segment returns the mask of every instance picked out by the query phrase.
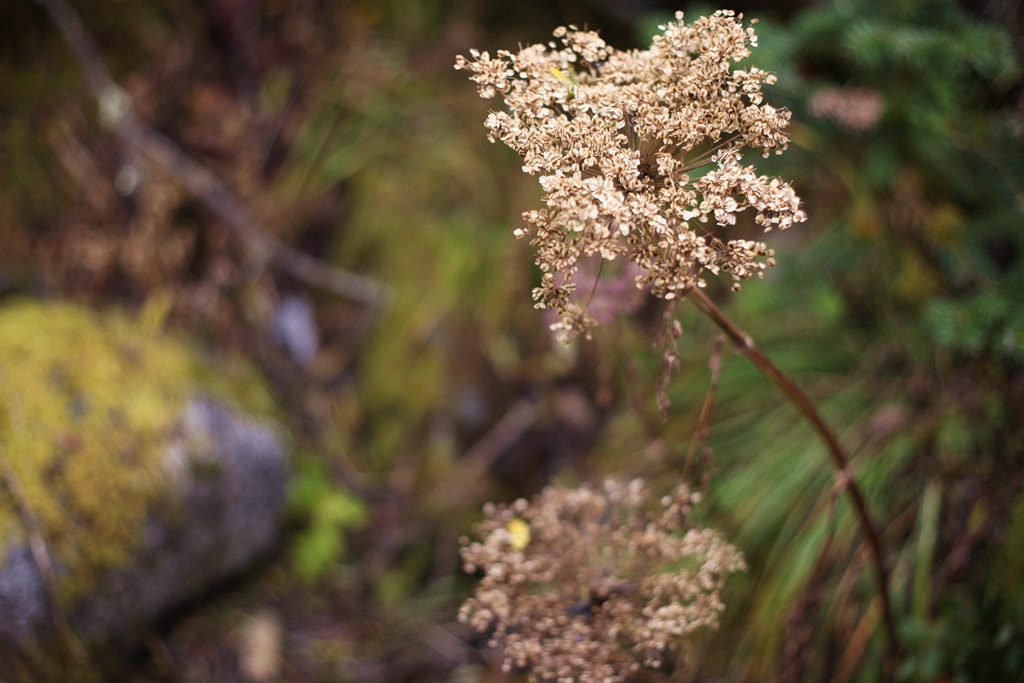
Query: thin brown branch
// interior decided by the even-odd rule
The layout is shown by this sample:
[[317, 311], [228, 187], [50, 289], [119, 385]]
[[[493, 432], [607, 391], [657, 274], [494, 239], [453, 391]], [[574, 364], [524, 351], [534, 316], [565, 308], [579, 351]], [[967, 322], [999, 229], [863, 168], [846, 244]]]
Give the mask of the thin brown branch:
[[232, 229], [248, 251], [249, 262], [256, 273], [270, 264], [308, 284], [371, 306], [385, 306], [391, 297], [388, 287], [375, 280], [342, 270], [289, 247], [262, 226], [245, 204], [218, 178], [190, 157], [171, 140], [156, 131], [135, 116], [127, 95], [112, 79], [104, 64], [94, 41], [75, 10], [65, 0], [36, 0], [49, 14], [78, 60], [90, 89], [98, 104], [102, 120], [128, 148], [139, 151], [165, 170], [205, 204]]
[[459, 463], [459, 477], [451, 481], [442, 489], [437, 490], [430, 500], [430, 508], [451, 509], [473, 495], [487, 471], [507, 449], [516, 443], [536, 422], [540, 409], [535, 400], [522, 399], [509, 408], [507, 412], [477, 441], [466, 451]]
[[808, 420], [824, 442], [836, 473], [837, 485], [850, 499], [859, 525], [871, 552], [872, 564], [876, 577], [889, 649], [893, 652], [898, 642], [889, 594], [889, 576], [884, 549], [876, 526], [872, 520], [862, 492], [856, 481], [846, 453], [840, 442], [807, 395], [787, 376], [776, 365], [754, 342], [752, 338], [736, 325], [699, 289], [693, 288], [686, 297], [720, 329], [725, 333], [737, 350], [748, 358], [786, 397]]
[[684, 462], [682, 477], [684, 481], [688, 480], [690, 469], [698, 447], [702, 455], [701, 459], [702, 475], [701, 490], [706, 491], [710, 479], [707, 465], [710, 459], [711, 451], [708, 443], [711, 426], [711, 416], [716, 396], [721, 366], [721, 345], [725, 338], [719, 337], [713, 344], [709, 364], [711, 375], [709, 386], [699, 417], [699, 422]]

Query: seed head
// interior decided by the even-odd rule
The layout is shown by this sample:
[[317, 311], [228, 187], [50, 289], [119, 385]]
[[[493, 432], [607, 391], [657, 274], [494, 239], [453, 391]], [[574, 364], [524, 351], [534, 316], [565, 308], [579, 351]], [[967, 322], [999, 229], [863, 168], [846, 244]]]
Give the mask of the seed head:
[[690, 523], [687, 515], [700, 496], [682, 485], [659, 501], [641, 479], [626, 483], [610, 480], [600, 488], [585, 486], [575, 489], [548, 487], [535, 500], [485, 506], [485, 519], [477, 527], [481, 541], [464, 540], [461, 552], [466, 572], [483, 574], [474, 595], [461, 606], [459, 619], [490, 635], [492, 645], [504, 645], [504, 670], [528, 670], [534, 680], [622, 682], [644, 667], [658, 668], [687, 635], [701, 627], [716, 628], [724, 606], [718, 595], [728, 575], [746, 568], [740, 553], [711, 530], [699, 528]]
[[555, 41], [491, 55], [474, 50], [456, 59], [456, 69], [468, 71], [483, 98], [502, 97], [505, 109], [489, 113], [486, 122], [490, 141], [501, 141], [523, 156], [523, 172], [539, 175], [546, 208], [526, 212], [516, 237], [530, 236], [543, 281], [533, 294], [537, 308], [554, 308], [562, 318], [554, 327], [568, 337], [587, 333], [596, 322], [576, 295], [575, 279], [583, 259], [628, 260], [639, 266], [635, 285], [667, 300], [683, 296], [693, 287], [705, 287], [704, 272], [729, 274], [735, 287], [774, 264], [774, 252], [763, 243], [727, 237], [739, 213], [750, 209], [766, 232], [807, 219], [790, 184], [757, 174], [753, 166], [742, 164], [742, 152], [751, 149], [765, 157], [786, 150], [789, 112], [764, 104], [761, 85], [775, 83], [775, 76], [755, 67], [737, 68], [756, 44], [754, 29], [743, 26], [742, 16], [723, 10], [685, 25], [681, 12], [655, 36], [648, 50], [617, 51], [595, 33], [571, 26], [555, 29]]

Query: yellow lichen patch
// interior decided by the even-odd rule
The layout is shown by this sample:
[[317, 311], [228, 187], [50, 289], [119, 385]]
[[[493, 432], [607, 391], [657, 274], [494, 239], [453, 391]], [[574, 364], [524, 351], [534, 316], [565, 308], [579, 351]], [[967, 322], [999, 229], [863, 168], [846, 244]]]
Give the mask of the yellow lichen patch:
[[[0, 433], [12, 470], [16, 474], [41, 525], [44, 538], [58, 565], [75, 566], [60, 588], [70, 603], [87, 593], [100, 572], [124, 562], [141, 537], [144, 522], [170, 475], [162, 461], [163, 449], [175, 429], [177, 418], [186, 399], [197, 389], [195, 377], [201, 368], [185, 346], [157, 330], [119, 314], [99, 314], [73, 305], [23, 302], [0, 309]], [[0, 565], [12, 543], [24, 543], [24, 534], [8, 532], [20, 529], [19, 519], [6, 496], [0, 495]]]

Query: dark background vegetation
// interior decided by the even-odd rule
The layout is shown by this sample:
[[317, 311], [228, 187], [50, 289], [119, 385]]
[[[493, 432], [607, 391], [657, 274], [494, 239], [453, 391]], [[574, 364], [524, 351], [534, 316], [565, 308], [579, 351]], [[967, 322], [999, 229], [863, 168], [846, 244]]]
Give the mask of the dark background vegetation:
[[[570, 484], [610, 474], [671, 482], [685, 464], [712, 501], [701, 514], [746, 553], [751, 570], [731, 581], [724, 628], [696, 639], [677, 680], [878, 680], [884, 643], [861, 538], [814, 434], [745, 360], [725, 348], [708, 446], [691, 451], [717, 333], [695, 311], [680, 307], [682, 369], [670, 387], [672, 414], [663, 422], [654, 403], [661, 357], [650, 341], [661, 315], [651, 304], [600, 329], [593, 342], [555, 346], [528, 295], [536, 278], [528, 245], [511, 237], [521, 212], [537, 206], [540, 192], [509, 150], [486, 143], [482, 122], [489, 105], [452, 66], [456, 54], [544, 41], [560, 23], [596, 28], [615, 47], [641, 47], [676, 7], [654, 1], [314, 0], [74, 0], [116, 81], [128, 91], [138, 116], [220, 177], [274, 235], [302, 251], [387, 284], [395, 297], [380, 310], [312, 288], [277, 269], [251, 269], [235, 233], [172, 177], [118, 142], [100, 119], [77, 63], [40, 7], [28, 0], [0, 2], [0, 295], [74, 299], [92, 306], [137, 308], [154, 296], [170, 297], [169, 326], [213, 355], [228, 349], [250, 355], [271, 380], [296, 442], [288, 544], [268, 565], [176, 616], [119, 675], [133, 681], [228, 681], [259, 677], [258, 657], [281, 648], [265, 680], [308, 681], [502, 680], [494, 655], [453, 616], [473, 581], [460, 573], [457, 549], [485, 502], [531, 495], [551, 480]], [[1020, 680], [1024, 674], [1024, 372], [1024, 111], [1020, 4], [1002, 1], [741, 2], [761, 36], [752, 63], [779, 74], [768, 100], [793, 110], [792, 148], [761, 168], [795, 182], [811, 220], [784, 234], [769, 235], [780, 264], [737, 295], [717, 286], [710, 292], [813, 397], [850, 450], [888, 550], [901, 651], [897, 679], [912, 681]], [[322, 347], [310, 366], [298, 366], [268, 333], [275, 309], [290, 294], [314, 306]], [[863, 102], [880, 107], [858, 124], [845, 114]], [[692, 17], [717, 7], [682, 7]]]

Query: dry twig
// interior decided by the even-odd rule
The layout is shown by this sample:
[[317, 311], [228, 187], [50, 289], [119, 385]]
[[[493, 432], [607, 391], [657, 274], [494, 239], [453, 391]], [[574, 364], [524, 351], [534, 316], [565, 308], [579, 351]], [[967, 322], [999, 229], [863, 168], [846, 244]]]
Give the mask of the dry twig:
[[180, 149], [174, 142], [153, 129], [135, 116], [127, 95], [113, 80], [104, 64], [94, 41], [75, 10], [65, 0], [36, 0], [49, 14], [78, 60], [90, 89], [98, 104], [102, 120], [126, 146], [145, 155], [176, 179], [228, 224], [249, 251], [249, 261], [257, 273], [270, 264], [306, 283], [365, 304], [379, 307], [386, 305], [391, 296], [387, 286], [370, 278], [342, 270], [287, 246], [260, 224], [251, 212], [223, 182]]

